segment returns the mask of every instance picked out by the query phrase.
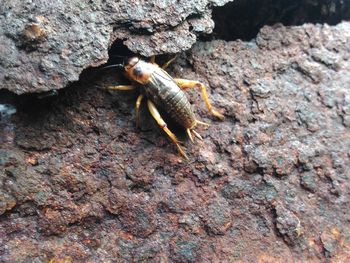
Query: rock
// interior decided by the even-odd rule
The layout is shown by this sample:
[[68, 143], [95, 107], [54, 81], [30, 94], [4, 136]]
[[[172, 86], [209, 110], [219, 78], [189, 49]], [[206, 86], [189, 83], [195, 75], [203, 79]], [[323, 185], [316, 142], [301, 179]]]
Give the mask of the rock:
[[134, 235], [138, 237], [142, 237], [144, 238], [148, 236], [155, 231], [156, 227], [155, 212], [153, 208], [146, 205], [135, 204], [127, 206], [123, 207], [119, 215], [119, 218], [124, 229]]
[[176, 238], [173, 242], [172, 240], [171, 249], [171, 254], [170, 258], [175, 262], [198, 262], [200, 259], [200, 251], [201, 247], [200, 242], [195, 238], [185, 236], [183, 237]]
[[316, 182], [317, 178], [315, 173], [311, 172], [306, 172], [308, 173], [304, 173], [301, 177], [301, 185], [307, 190], [311, 192], [316, 192], [317, 190], [317, 184]]
[[54, 3], [44, 1], [40, 3], [30, 2], [22, 2], [17, 0], [4, 3], [0, 12], [0, 89], [7, 89], [18, 94], [50, 91], [63, 88], [73, 81], [77, 81], [81, 72], [88, 67], [101, 65], [107, 61], [109, 47], [116, 40], [122, 40], [127, 47], [134, 53], [148, 57], [154, 55], [169, 53], [178, 53], [189, 49], [196, 41], [198, 35], [211, 33], [214, 26], [211, 16], [211, 10], [213, 6], [221, 6], [231, 0], [171, 1], [164, 2], [160, 1], [104, 1], [86, 2], [74, 1], [66, 2], [61, 0]]
[[206, 225], [208, 229], [209, 233], [217, 235], [223, 235], [229, 228], [232, 224], [231, 219], [231, 211], [229, 207], [229, 204], [224, 200], [215, 200], [206, 208], [207, 214], [205, 217]]
[[[10, 130], [14, 139], [3, 140], [0, 146], [0, 259], [5, 262], [19, 262], [70, 258], [75, 262], [131, 262], [135, 261], [182, 262], [214, 262], [237, 261], [249, 262], [312, 261], [348, 261], [350, 182], [348, 173], [350, 148], [349, 131], [346, 121], [349, 111], [350, 64], [349, 59], [350, 23], [344, 22], [337, 25], [265, 26], [253, 41], [229, 41], [219, 40], [197, 41], [189, 51], [180, 55], [167, 71], [173, 76], [197, 80], [205, 83], [211, 103], [226, 115], [225, 121], [218, 121], [209, 114], [197, 89], [186, 91], [198, 119], [211, 124], [208, 128], [200, 126], [196, 129], [204, 139], [190, 142], [181, 128], [168, 125], [182, 142], [190, 161], [184, 161], [142, 104], [141, 129], [136, 129], [134, 107], [138, 92], [105, 92], [101, 87], [127, 82], [113, 70], [99, 71], [91, 69], [82, 75], [80, 81], [59, 92], [57, 96], [39, 99], [34, 96], [17, 96], [1, 92], [0, 104], [13, 105], [17, 112], [2, 120], [0, 127]], [[33, 55], [37, 52], [31, 48], [44, 47], [51, 36], [34, 27], [28, 27], [25, 40]], [[158, 30], [140, 22], [126, 26], [131, 37], [142, 29]], [[43, 20], [30, 22], [46, 29], [48, 24]], [[137, 15], [137, 10], [129, 11], [125, 15]], [[118, 4], [109, 2], [112, 7]]]
[[341, 231], [343, 230], [336, 227], [332, 227], [332, 228], [324, 230], [321, 234], [321, 240], [323, 248], [324, 248], [326, 257], [333, 260], [340, 261], [346, 261], [350, 258], [350, 253], [346, 250], [346, 246], [350, 245], [349, 244], [348, 237], [348, 233], [344, 233]]
[[299, 218], [294, 214], [290, 211], [289, 211], [281, 205], [277, 205], [275, 208], [276, 214], [277, 215], [276, 220], [276, 226], [279, 232], [283, 237], [283, 238], [288, 244], [295, 245], [299, 242], [300, 242], [301, 237], [303, 234], [303, 228]]
[[249, 190], [249, 189], [251, 186], [247, 183], [243, 181], [239, 180], [234, 180], [233, 182], [229, 182], [225, 184], [221, 191], [222, 196], [227, 199], [232, 200], [236, 199], [237, 198], [241, 198], [245, 196]]

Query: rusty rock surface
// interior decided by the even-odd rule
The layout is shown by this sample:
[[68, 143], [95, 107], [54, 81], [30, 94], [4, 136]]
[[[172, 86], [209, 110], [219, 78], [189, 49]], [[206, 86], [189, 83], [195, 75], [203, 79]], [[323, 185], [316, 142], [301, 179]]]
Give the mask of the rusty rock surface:
[[81, 72], [86, 68], [103, 64], [108, 60], [108, 48], [117, 39], [122, 39], [128, 48], [134, 52], [147, 57], [165, 53], [176, 53], [189, 49], [196, 41], [196, 35], [211, 33], [214, 26], [211, 16], [211, 10], [213, 6], [220, 6], [231, 0], [153, 1], [77, 1], [27, 1], [16, 0], [4, 2], [0, 8], [0, 89], [7, 89], [18, 94], [57, 90], [78, 79]]
[[79, 262], [193, 262], [345, 262], [349, 261], [350, 233], [349, 221], [350, 197], [350, 23], [344, 22], [336, 26], [312, 25], [285, 27], [280, 25], [262, 28], [256, 39], [249, 42], [220, 40], [196, 43], [192, 49], [179, 57], [169, 70], [173, 76], [201, 80], [207, 85], [211, 100], [227, 117], [222, 123], [210, 117], [196, 90], [187, 91], [199, 119], [212, 123], [208, 129], [198, 128], [203, 140], [192, 144], [185, 139], [185, 133], [179, 129], [176, 133], [184, 140], [191, 161], [184, 162], [144, 108], [141, 130], [135, 128], [134, 104], [137, 93], [106, 93], [100, 87], [126, 82], [114, 71], [88, 71], [77, 83], [61, 91], [57, 97], [38, 99], [28, 96], [0, 101], [15, 106], [17, 113], [10, 106], [2, 107], [0, 159], [0, 247], [0, 257], [2, 262], [46, 262], [51, 259]]

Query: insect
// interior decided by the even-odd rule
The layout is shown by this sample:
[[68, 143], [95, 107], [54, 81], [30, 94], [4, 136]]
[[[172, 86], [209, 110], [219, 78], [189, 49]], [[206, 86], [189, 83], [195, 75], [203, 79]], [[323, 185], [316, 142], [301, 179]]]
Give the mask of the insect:
[[205, 86], [201, 83], [197, 81], [173, 78], [164, 70], [176, 57], [169, 61], [162, 67], [158, 66], [155, 62], [155, 57], [152, 57], [150, 62], [146, 62], [138, 57], [130, 57], [123, 66], [126, 76], [132, 83], [132, 85], [122, 85], [105, 87], [108, 90], [119, 90], [130, 91], [136, 89], [139, 85], [141, 88], [141, 92], [136, 101], [136, 121], [139, 126], [139, 112], [142, 100], [147, 98], [147, 104], [149, 111], [160, 127], [169, 137], [176, 146], [180, 154], [186, 159], [188, 159], [187, 155], [181, 147], [178, 140], [172, 131], [168, 128], [166, 123], [159, 113], [158, 108], [166, 112], [174, 121], [185, 129], [191, 141], [193, 142], [192, 132], [196, 138], [202, 139], [200, 135], [194, 130], [198, 124], [209, 125], [196, 118], [189, 101], [184, 92], [184, 90], [191, 88], [200, 88], [203, 99], [210, 113], [219, 119], [224, 119], [224, 116], [215, 109], [213, 107], [209, 101]]

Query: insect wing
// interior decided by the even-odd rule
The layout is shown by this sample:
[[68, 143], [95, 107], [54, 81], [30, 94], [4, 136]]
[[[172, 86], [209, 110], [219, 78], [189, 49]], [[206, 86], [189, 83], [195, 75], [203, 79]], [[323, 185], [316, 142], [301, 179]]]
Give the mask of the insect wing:
[[152, 74], [150, 77], [149, 81], [146, 88], [148, 95], [148, 97], [152, 99], [154, 103], [158, 106], [164, 107], [168, 107], [165, 104], [179, 92], [181, 91], [180, 89], [174, 80], [168, 73], [163, 70], [159, 68], [157, 68]]
[[177, 85], [173, 78], [165, 71], [163, 69], [159, 68], [156, 68], [158, 69], [154, 71], [150, 79], [150, 83], [151, 81], [153, 85], [160, 87], [170, 87], [175, 84], [176, 85]]

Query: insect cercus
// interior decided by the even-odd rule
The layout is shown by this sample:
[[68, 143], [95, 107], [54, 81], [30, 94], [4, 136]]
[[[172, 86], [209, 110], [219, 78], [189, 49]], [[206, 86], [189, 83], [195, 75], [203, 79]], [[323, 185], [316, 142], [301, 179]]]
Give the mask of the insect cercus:
[[169, 130], [166, 123], [161, 116], [157, 108], [164, 110], [174, 121], [185, 129], [191, 141], [193, 142], [192, 132], [197, 138], [202, 139], [201, 137], [194, 129], [199, 124], [208, 125], [196, 118], [188, 99], [183, 91], [190, 88], [200, 88], [203, 99], [210, 113], [221, 120], [224, 119], [223, 115], [213, 108], [209, 101], [205, 86], [201, 83], [197, 81], [173, 78], [164, 70], [175, 58], [167, 62], [163, 67], [159, 67], [155, 62], [154, 56], [149, 63], [137, 57], [130, 57], [123, 66], [127, 77], [134, 85], [126, 85], [110, 86], [105, 89], [112, 90], [133, 90], [138, 86], [142, 87], [141, 92], [136, 101], [136, 106], [137, 126], [139, 123], [139, 111], [142, 100], [146, 97], [149, 111], [158, 124], [170, 138], [176, 146], [181, 155], [186, 159], [188, 159], [186, 154], [179, 144], [179, 142], [173, 132]]

